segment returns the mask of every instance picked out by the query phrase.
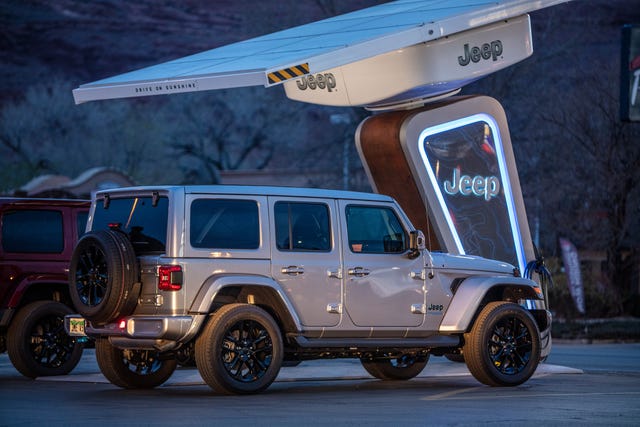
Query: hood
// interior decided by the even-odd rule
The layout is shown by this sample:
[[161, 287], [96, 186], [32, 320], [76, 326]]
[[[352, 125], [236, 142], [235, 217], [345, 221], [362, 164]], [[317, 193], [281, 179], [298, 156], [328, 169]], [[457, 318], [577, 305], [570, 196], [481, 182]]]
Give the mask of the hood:
[[[467, 255], [456, 255], [444, 253], [432, 253], [431, 258], [433, 262], [433, 268], [438, 269], [460, 270], [490, 272], [512, 275], [515, 268], [512, 264], [505, 262], [489, 259], [477, 256]], [[431, 262], [427, 257], [427, 265]]]

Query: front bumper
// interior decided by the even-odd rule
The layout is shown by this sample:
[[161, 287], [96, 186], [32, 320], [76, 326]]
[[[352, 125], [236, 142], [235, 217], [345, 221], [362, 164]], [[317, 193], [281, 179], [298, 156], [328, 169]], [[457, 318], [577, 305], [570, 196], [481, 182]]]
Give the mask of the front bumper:
[[540, 330], [541, 354], [541, 360], [545, 360], [551, 352], [552, 344], [552, 336], [551, 332], [552, 318], [550, 311], [544, 309], [544, 314], [546, 317], [546, 323], [547, 327], [543, 330]]

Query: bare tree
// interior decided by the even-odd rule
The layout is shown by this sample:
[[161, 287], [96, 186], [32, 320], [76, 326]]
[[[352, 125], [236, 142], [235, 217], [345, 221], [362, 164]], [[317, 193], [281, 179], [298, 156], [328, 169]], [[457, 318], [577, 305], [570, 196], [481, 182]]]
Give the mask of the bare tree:
[[219, 171], [243, 169], [264, 169], [271, 161], [279, 145], [277, 125], [281, 122], [283, 117], [290, 121], [296, 114], [295, 110], [283, 108], [276, 103], [269, 102], [268, 97], [258, 95], [253, 87], [211, 94], [194, 94], [173, 98], [167, 109], [168, 117], [174, 117], [179, 111], [180, 119], [176, 126], [167, 133], [168, 145], [181, 161], [185, 182], [219, 183]]
[[[632, 238], [639, 230], [640, 204], [638, 200], [640, 185], [640, 123], [621, 122], [618, 115], [618, 89], [614, 79], [604, 79], [599, 75], [584, 75], [581, 79], [588, 91], [579, 90], [562, 94], [555, 105], [571, 105], [573, 108], [554, 108], [541, 115], [563, 141], [552, 141], [547, 146], [550, 155], [546, 160], [553, 165], [548, 182], [556, 186], [570, 209], [555, 210], [553, 216], [556, 223], [571, 226], [569, 230], [575, 240], [587, 247], [604, 249], [607, 255], [606, 278], [608, 283], [619, 295], [621, 301], [629, 296], [628, 279], [623, 275], [624, 253], [635, 250]], [[616, 75], [612, 70], [601, 70], [604, 75]]]

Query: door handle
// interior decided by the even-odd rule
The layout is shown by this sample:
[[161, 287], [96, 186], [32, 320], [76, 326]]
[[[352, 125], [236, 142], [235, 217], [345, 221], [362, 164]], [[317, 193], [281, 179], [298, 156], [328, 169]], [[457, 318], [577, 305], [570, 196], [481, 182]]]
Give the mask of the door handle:
[[284, 274], [296, 276], [304, 273], [304, 269], [301, 267], [293, 266], [290, 266], [286, 267], [282, 267], [281, 269], [281, 273]]
[[354, 276], [358, 277], [362, 277], [366, 276], [370, 274], [370, 270], [367, 269], [362, 267], [354, 267], [356, 268], [351, 268], [348, 270], [348, 274]]

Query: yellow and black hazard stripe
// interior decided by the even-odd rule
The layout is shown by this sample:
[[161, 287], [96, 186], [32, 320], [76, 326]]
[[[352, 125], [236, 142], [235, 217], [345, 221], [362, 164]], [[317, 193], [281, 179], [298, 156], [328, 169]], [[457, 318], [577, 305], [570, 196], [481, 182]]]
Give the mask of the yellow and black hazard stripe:
[[268, 80], [269, 84], [273, 84], [280, 83], [287, 80], [294, 78], [300, 77], [304, 75], [309, 74], [309, 65], [310, 64], [306, 63], [301, 64], [279, 70], [272, 72], [268, 74]]

